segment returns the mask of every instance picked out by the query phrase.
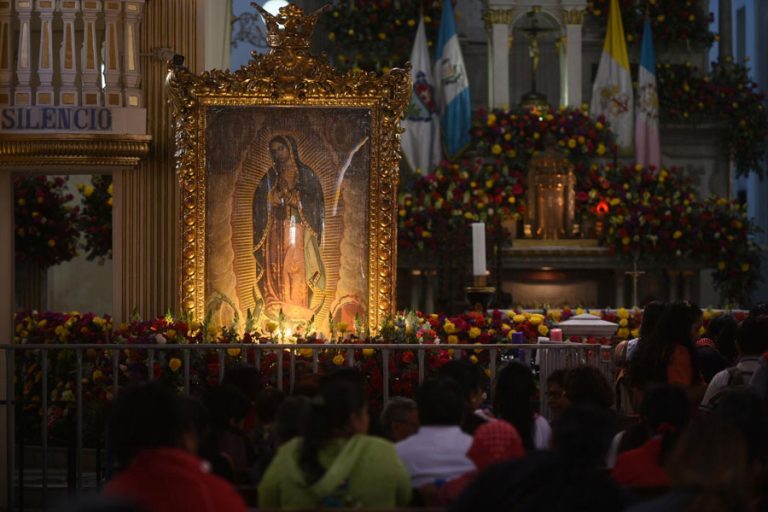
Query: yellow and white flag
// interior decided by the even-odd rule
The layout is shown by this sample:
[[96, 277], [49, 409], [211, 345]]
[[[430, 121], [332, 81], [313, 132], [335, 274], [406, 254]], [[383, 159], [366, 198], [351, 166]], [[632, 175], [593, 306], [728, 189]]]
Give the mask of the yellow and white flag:
[[611, 0], [608, 24], [604, 46], [593, 88], [590, 112], [593, 117], [603, 115], [616, 135], [616, 141], [619, 148], [626, 150], [632, 146], [633, 140], [633, 95], [631, 75], [625, 37], [619, 8], [618, 0]]

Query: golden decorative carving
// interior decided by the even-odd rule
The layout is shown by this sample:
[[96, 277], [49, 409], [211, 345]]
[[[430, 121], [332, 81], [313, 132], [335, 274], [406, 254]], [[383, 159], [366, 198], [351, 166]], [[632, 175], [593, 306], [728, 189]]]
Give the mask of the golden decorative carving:
[[81, 166], [135, 167], [149, 152], [151, 136], [135, 135], [121, 135], [45, 134], [1, 134], [0, 139], [0, 167]]
[[567, 238], [573, 234], [575, 213], [575, 186], [576, 180], [572, 165], [558, 148], [553, 139], [549, 139], [545, 149], [534, 154], [529, 163], [528, 182], [529, 186], [528, 197], [528, 209], [526, 213], [526, 224], [531, 224], [533, 229], [532, 237], [554, 240]]
[[583, 25], [586, 12], [586, 10], [582, 9], [563, 9], [563, 20], [566, 25]]
[[[394, 309], [396, 242], [396, 194], [398, 179], [400, 118], [411, 97], [410, 69], [394, 69], [381, 77], [371, 72], [340, 73], [324, 61], [309, 55], [308, 41], [319, 11], [306, 16], [298, 6], [282, 7], [277, 17], [263, 11], [270, 33], [267, 38], [272, 49], [265, 55], [255, 54], [250, 63], [236, 72], [213, 70], [197, 75], [182, 67], [172, 67], [169, 81], [174, 118], [177, 174], [181, 189], [181, 214], [180, 221], [181, 255], [179, 287], [181, 309], [197, 318], [204, 317], [210, 300], [209, 279], [206, 275], [207, 195], [209, 189], [207, 140], [225, 137], [208, 129], [209, 116], [221, 112], [245, 112], [253, 118], [263, 118], [258, 108], [283, 108], [285, 113], [271, 116], [268, 123], [260, 122], [261, 135], [237, 135], [241, 147], [235, 172], [252, 173], [246, 180], [255, 189], [269, 164], [263, 132], [279, 132], [282, 120], [303, 111], [310, 120], [317, 109], [338, 109], [340, 119], [353, 109], [363, 113], [370, 133], [367, 137], [368, 156], [367, 197], [368, 204], [366, 234], [367, 263], [361, 270], [367, 280], [366, 326], [374, 332]], [[243, 217], [240, 181], [225, 184], [229, 195], [220, 199], [232, 203], [232, 216]], [[310, 142], [321, 137], [307, 127], [306, 137], [301, 141], [303, 156], [318, 154]], [[232, 231], [230, 246], [244, 243], [244, 228], [235, 226]], [[222, 207], [217, 205], [216, 226], [226, 227], [219, 214]], [[322, 165], [321, 156], [314, 157], [314, 166]], [[231, 280], [240, 285], [238, 273]], [[244, 280], [251, 282], [258, 278], [245, 276]], [[337, 136], [345, 135], [341, 125]], [[353, 193], [340, 197], [355, 197]]]
[[483, 19], [485, 23], [486, 29], [490, 30], [494, 24], [512, 25], [514, 18], [514, 9], [489, 9], [484, 11], [483, 15]]

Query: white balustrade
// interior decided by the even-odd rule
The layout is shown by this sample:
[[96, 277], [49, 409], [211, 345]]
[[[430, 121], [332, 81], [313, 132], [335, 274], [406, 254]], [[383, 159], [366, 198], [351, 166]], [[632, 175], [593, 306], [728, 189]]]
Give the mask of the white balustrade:
[[[145, 0], [0, 0], [0, 104], [4, 113], [0, 130], [36, 129], [55, 130], [63, 124], [63, 130], [68, 130], [74, 115], [45, 111], [46, 107], [130, 109], [144, 109], [144, 101], [141, 83], [140, 49], [139, 40]], [[118, 123], [130, 123], [143, 117], [125, 114]], [[81, 114], [78, 125], [85, 124], [85, 114]], [[33, 110], [42, 107], [42, 113]]]

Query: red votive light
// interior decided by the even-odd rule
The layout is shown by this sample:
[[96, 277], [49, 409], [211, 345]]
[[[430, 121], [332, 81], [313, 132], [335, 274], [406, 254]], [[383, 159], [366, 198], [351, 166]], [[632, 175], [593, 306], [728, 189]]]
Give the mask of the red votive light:
[[562, 330], [554, 328], [550, 330], [550, 341], [557, 342], [562, 342], [563, 340]]

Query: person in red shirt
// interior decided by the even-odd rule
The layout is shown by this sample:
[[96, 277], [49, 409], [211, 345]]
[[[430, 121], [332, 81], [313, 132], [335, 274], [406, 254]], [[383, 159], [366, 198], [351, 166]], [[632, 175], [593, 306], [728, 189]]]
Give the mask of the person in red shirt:
[[156, 383], [126, 387], [115, 400], [109, 422], [110, 441], [119, 466], [124, 469], [106, 485], [103, 494], [138, 506], [148, 512], [164, 511], [209, 512], [224, 510], [238, 512], [247, 510], [243, 501], [228, 482], [208, 472], [208, 464], [196, 455], [198, 440], [194, 425], [192, 409], [189, 402]]
[[680, 433], [688, 422], [690, 410], [685, 391], [678, 386], [666, 385], [650, 387], [645, 394], [641, 409], [641, 417], [649, 436], [649, 440], [639, 447], [619, 454], [612, 472], [613, 479], [621, 486], [636, 488], [667, 488], [671, 484], [664, 466], [667, 457], [673, 448]]

